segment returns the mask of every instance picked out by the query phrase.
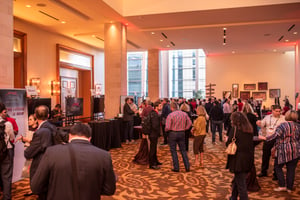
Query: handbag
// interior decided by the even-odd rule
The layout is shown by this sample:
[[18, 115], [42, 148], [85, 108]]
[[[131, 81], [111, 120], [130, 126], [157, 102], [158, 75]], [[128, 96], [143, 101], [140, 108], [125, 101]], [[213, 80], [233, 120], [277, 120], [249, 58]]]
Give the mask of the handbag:
[[228, 155], [234, 155], [236, 154], [237, 146], [235, 142], [236, 140], [235, 136], [236, 134], [236, 128], [234, 128], [234, 135], [231, 142], [227, 147], [225, 151]]

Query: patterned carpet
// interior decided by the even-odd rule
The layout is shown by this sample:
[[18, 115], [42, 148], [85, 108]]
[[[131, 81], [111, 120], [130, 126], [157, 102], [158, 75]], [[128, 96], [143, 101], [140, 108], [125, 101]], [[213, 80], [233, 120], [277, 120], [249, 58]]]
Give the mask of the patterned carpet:
[[[192, 151], [192, 143], [193, 139], [190, 139], [190, 148], [189, 155], [191, 166], [191, 172], [185, 172], [181, 156], [179, 154], [180, 168], [181, 172], [177, 173], [171, 171], [171, 157], [168, 146], [158, 146], [158, 160], [163, 163], [160, 170], [153, 170], [144, 165], [135, 165], [132, 161], [139, 148], [139, 141], [135, 144], [128, 145], [124, 144], [122, 148], [110, 150], [112, 157], [115, 171], [118, 176], [117, 189], [115, 195], [111, 196], [102, 196], [102, 199], [107, 200], [115, 199], [118, 200], [151, 200], [155, 199], [164, 200], [203, 199], [207, 200], [220, 199], [228, 199], [231, 191], [230, 185], [233, 175], [226, 170], [225, 171], [226, 157], [224, 153], [224, 144], [220, 142], [215, 145], [211, 145], [211, 137], [208, 135], [206, 139], [204, 162], [204, 167], [193, 167], [194, 157]], [[258, 192], [249, 193], [249, 198], [255, 200], [269, 200], [274, 199], [285, 200], [300, 199], [300, 169], [298, 164], [295, 181], [295, 189], [290, 195], [286, 192], [274, 192], [272, 189], [278, 186], [276, 181], [272, 181], [271, 170], [269, 171], [270, 177], [259, 178], [259, 183], [262, 189]], [[23, 195], [29, 192], [29, 179], [24, 179], [13, 184], [13, 200], [19, 200], [23, 199], [30, 200], [34, 200], [37, 196], [25, 197]], [[261, 161], [261, 152], [262, 144], [256, 148], [256, 168], [259, 173]]]

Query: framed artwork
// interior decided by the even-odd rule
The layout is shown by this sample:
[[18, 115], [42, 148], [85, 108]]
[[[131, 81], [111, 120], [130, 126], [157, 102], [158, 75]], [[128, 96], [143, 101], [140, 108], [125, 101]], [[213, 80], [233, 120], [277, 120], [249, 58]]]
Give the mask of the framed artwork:
[[68, 82], [66, 81], [62, 81], [62, 88], [68, 88]]
[[268, 90], [268, 83], [266, 82], [258, 82], [258, 90]]
[[239, 88], [239, 84], [235, 83], [233, 84], [232, 85], [232, 97], [234, 98], [238, 98]]
[[231, 93], [233, 92], [229, 91], [223, 91], [223, 98], [230, 99], [231, 99]]
[[266, 100], [267, 99], [266, 92], [252, 92], [252, 96], [254, 100]]
[[246, 100], [250, 99], [250, 91], [240, 91], [240, 96], [241, 100]]
[[280, 97], [281, 93], [280, 95], [280, 89], [269, 89], [269, 98], [275, 98]]
[[244, 84], [244, 90], [256, 90], [256, 84]]

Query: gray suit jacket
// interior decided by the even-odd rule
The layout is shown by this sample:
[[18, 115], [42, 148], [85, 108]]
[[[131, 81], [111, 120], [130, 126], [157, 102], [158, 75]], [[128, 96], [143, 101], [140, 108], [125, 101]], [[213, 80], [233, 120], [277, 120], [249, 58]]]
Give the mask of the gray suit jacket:
[[31, 182], [31, 188], [34, 193], [41, 193], [45, 187], [48, 188], [47, 199], [56, 200], [61, 200], [74, 199], [72, 188], [72, 168], [69, 150], [69, 146], [72, 145], [75, 153], [75, 157], [77, 168], [78, 179], [79, 179], [78, 183], [80, 190], [80, 200], [99, 200], [101, 195], [113, 195], [116, 188], [116, 178], [113, 169], [111, 157], [109, 153], [92, 145], [87, 141], [79, 139], [75, 139], [71, 143], [63, 145], [56, 145], [48, 148], [44, 155], [36, 172]]

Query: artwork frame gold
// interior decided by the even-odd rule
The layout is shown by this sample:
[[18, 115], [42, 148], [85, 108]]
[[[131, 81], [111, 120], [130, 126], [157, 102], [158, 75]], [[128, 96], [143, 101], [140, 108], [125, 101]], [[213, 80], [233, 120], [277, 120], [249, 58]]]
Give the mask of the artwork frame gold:
[[235, 83], [233, 84], [232, 85], [232, 98], [238, 98], [239, 92], [239, 84]]
[[268, 90], [268, 82], [258, 82], [258, 90]]
[[255, 83], [253, 84], [244, 84], [244, 90], [256, 90], [256, 84]]
[[281, 96], [281, 92], [280, 89], [269, 89], [269, 98], [276, 98]]
[[250, 91], [240, 91], [240, 99], [242, 100], [246, 100], [250, 99]]
[[265, 101], [267, 98], [266, 92], [264, 91], [260, 91], [258, 92], [252, 92], [252, 96], [254, 100], [261, 100]]

